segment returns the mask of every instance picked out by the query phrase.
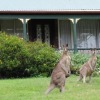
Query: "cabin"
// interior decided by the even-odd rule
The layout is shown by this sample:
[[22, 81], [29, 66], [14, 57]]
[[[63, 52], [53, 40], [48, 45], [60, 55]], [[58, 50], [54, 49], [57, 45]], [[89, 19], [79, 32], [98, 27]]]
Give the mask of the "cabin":
[[0, 9], [0, 31], [9, 34], [15, 35], [26, 40], [26, 41], [30, 41], [32, 42], [38, 40], [44, 43], [45, 42], [55, 48], [60, 49], [63, 45], [68, 44], [70, 50], [74, 51], [75, 52], [82, 50], [89, 50], [92, 48], [94, 48], [98, 50], [100, 49], [100, 0], [53, 0], [1, 0], [0, 3], [1, 4]]

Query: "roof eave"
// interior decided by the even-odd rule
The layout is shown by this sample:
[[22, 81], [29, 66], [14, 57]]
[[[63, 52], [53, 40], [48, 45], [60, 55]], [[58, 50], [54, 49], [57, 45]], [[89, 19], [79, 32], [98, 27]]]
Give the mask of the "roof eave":
[[100, 10], [66, 10], [52, 11], [12, 11], [9, 10], [5, 11], [0, 11], [0, 14], [100, 14]]

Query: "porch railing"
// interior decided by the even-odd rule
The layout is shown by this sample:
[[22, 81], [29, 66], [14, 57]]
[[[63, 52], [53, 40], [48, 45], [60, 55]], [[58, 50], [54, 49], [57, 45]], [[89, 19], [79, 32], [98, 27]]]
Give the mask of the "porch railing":
[[[77, 48], [77, 52], [81, 53], [88, 54], [92, 51], [91, 50], [95, 49], [97, 54], [100, 54], [100, 48]], [[69, 52], [75, 53], [75, 50], [73, 49], [69, 49], [68, 48]]]

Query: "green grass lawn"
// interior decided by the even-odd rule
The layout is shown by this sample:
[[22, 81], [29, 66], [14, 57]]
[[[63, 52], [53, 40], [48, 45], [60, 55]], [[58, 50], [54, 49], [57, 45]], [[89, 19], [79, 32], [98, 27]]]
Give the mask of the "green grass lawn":
[[76, 81], [78, 77], [76, 76], [70, 76], [66, 81], [66, 85], [65, 89], [66, 89], [64, 93], [60, 93], [58, 89], [55, 89], [47, 95], [44, 94], [49, 84], [50, 80], [50, 78], [34, 78], [18, 79], [6, 79], [2, 80], [1, 78], [0, 83], [0, 100], [100, 100], [100, 77], [93, 77], [91, 83], [87, 83], [83, 84], [82, 82], [76, 82]]

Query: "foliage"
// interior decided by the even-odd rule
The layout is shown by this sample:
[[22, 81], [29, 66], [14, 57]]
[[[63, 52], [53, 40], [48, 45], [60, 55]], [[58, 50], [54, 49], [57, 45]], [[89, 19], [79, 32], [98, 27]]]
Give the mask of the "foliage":
[[38, 41], [31, 43], [33, 42], [26, 42], [23, 40], [15, 36], [9, 35], [4, 34], [6, 33], [0, 33], [0, 77], [20, 77], [37, 76], [41, 75], [48, 76], [49, 76], [55, 64], [59, 57], [59, 56], [55, 51], [55, 49], [51, 48], [51, 47], [44, 43], [42, 43]]
[[[83, 64], [89, 59], [90, 55], [89, 54], [75, 53], [76, 54], [72, 54], [71, 57], [72, 58], [71, 65], [71, 71], [72, 73], [77, 75], [80, 67], [81, 67], [82, 63]], [[93, 76], [99, 76], [100, 74], [100, 54], [97, 55], [97, 60], [95, 72], [94, 71]]]
[[9, 35], [4, 34], [6, 33], [0, 33], [0, 77], [15, 77], [24, 76], [25, 74], [25, 70], [28, 66], [27, 67], [28, 63], [28, 52], [26, 48], [25, 47], [25, 41], [24, 41], [21, 39], [15, 36]]
[[31, 54], [30, 58], [30, 62], [31, 66], [30, 64], [30, 69], [29, 69], [34, 76], [38, 76], [36, 75], [41, 76], [39, 75], [44, 76], [50, 76], [51, 73], [54, 67], [56, 62], [57, 62], [59, 58], [59, 54], [57, 52], [56, 53], [54, 48], [52, 48], [45, 43], [42, 43], [38, 41], [31, 43], [30, 42], [28, 46], [29, 50], [30, 54], [31, 52], [30, 56]]
[[95, 76], [100, 76], [100, 54], [97, 55], [97, 60], [95, 72], [92, 74]]
[[90, 56], [86, 54], [76, 53], [74, 54], [72, 54], [71, 57], [72, 61], [71, 62], [71, 71], [73, 74], [77, 74], [79, 69], [84, 62], [86, 62], [89, 57]]
[[[32, 42], [27, 42], [22, 39], [19, 38], [15, 36], [9, 35], [4, 34], [6, 33], [0, 33], [0, 76], [1, 78], [14, 77], [22, 77], [39, 76], [50, 76], [52, 71], [55, 66], [55, 65], [58, 61], [60, 56], [60, 53], [56, 51], [56, 50], [45, 43], [42, 43], [38, 41]], [[71, 62], [71, 70], [72, 74], [78, 74], [78, 71], [81, 66], [89, 57], [89, 55], [85, 54], [75, 53], [77, 54], [71, 54], [72, 61]], [[98, 61], [97, 59], [97, 64], [96, 69], [94, 75], [100, 75], [100, 55], [97, 55]]]

